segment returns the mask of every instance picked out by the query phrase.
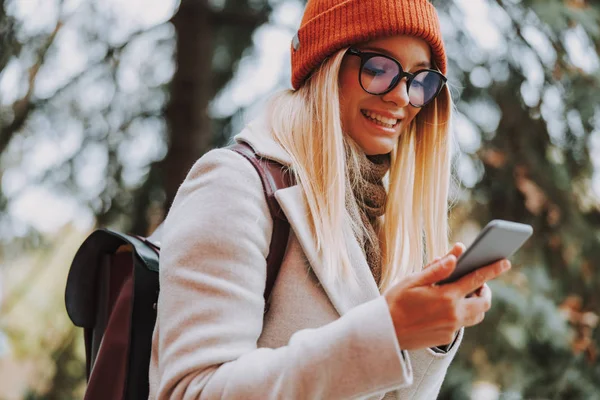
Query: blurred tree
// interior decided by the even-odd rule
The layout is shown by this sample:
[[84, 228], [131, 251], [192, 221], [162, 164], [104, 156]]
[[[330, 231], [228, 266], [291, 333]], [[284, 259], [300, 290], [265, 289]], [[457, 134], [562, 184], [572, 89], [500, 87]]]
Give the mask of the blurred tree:
[[267, 1], [232, 0], [223, 2], [222, 6], [217, 8], [206, 0], [184, 1], [172, 21], [178, 36], [176, 56], [178, 68], [171, 83], [171, 99], [166, 111], [170, 135], [169, 151], [164, 161], [164, 186], [166, 193], [166, 206], [169, 207], [180, 184], [184, 179], [192, 164], [205, 152], [218, 145], [222, 145], [229, 137], [231, 132], [226, 129], [231, 119], [212, 122], [208, 112], [209, 103], [216, 95], [231, 79], [235, 70], [235, 66], [245, 50], [252, 44], [251, 35], [256, 28], [266, 22], [271, 9]]
[[600, 399], [600, 376], [598, 314], [600, 307], [600, 275], [596, 272], [600, 261], [600, 213], [597, 194], [593, 193], [594, 156], [600, 132], [600, 4], [589, 1], [514, 1], [496, 0], [487, 2], [490, 18], [487, 37], [499, 42], [493, 48], [468, 30], [475, 22], [466, 10], [467, 2], [437, 2], [453, 26], [465, 28], [452, 30], [448, 44], [454, 77], [462, 86], [457, 97], [459, 115], [470, 122], [457, 125], [474, 131], [476, 145], [467, 142], [459, 159], [477, 172], [476, 178], [467, 178], [468, 200], [459, 207], [464, 219], [475, 219], [481, 226], [496, 217], [533, 224], [534, 235], [517, 255], [514, 269], [505, 280], [493, 283], [495, 305], [483, 324], [469, 330], [444, 386], [441, 398], [453, 399], [470, 398], [473, 382], [482, 381], [497, 384], [499, 398]]
[[3, 1], [0, 4], [0, 71], [4, 69], [10, 59], [10, 57], [17, 53], [19, 44], [14, 37], [14, 19], [6, 14], [6, 12]]
[[[147, 235], [161, 219], [193, 162], [212, 147], [223, 144], [230, 136], [232, 117], [210, 118], [208, 104], [233, 76], [239, 60], [252, 42], [252, 32], [266, 21], [271, 9], [267, 1], [225, 0], [217, 4], [206, 0], [182, 1], [170, 21], [133, 29], [118, 15], [98, 1], [81, 2], [75, 9], [68, 8], [60, 1], [56, 2], [57, 16], [50, 26], [33, 33], [28, 29], [27, 20], [18, 26], [8, 11], [20, 8], [16, 1], [0, 0], [0, 79], [8, 69], [19, 80], [16, 99], [6, 106], [0, 105], [0, 162], [3, 182], [0, 209], [1, 239], [5, 244], [3, 258], [9, 260], [24, 249], [39, 245], [40, 236], [32, 229], [20, 234], [26, 247], [16, 245], [18, 231], [6, 212], [30, 187], [48, 187], [89, 207], [98, 225], [112, 225], [124, 230]], [[28, 398], [76, 398], [78, 389], [74, 382], [82, 378], [81, 369], [74, 368], [73, 360], [80, 342], [74, 342], [71, 328], [59, 343], [48, 348], [55, 365], [46, 393], [31, 392]], [[28, 288], [24, 286], [10, 292], [0, 312], [5, 315], [10, 312], [10, 307], [28, 295]], [[84, 62], [76, 69], [62, 61], [66, 46], [72, 46], [83, 55]], [[18, 341], [19, 334], [3, 323], [0, 328], [9, 332], [12, 339]], [[43, 159], [50, 153], [58, 156], [49, 161]], [[70, 61], [80, 61], [70, 53]]]
[[[516, 266], [506, 279], [492, 283], [496, 304], [482, 325], [468, 330], [463, 346], [450, 370], [440, 397], [450, 399], [471, 398], [480, 381], [496, 387], [499, 398], [547, 398], [598, 399], [600, 386], [598, 312], [600, 305], [598, 264], [600, 260], [598, 197], [592, 191], [600, 133], [600, 4], [584, 0], [452, 0], [434, 0], [440, 11], [450, 59], [450, 80], [457, 101], [458, 169], [464, 188], [452, 218], [458, 228], [475, 219], [481, 226], [494, 217], [532, 223], [536, 233], [515, 260]], [[17, 227], [7, 211], [32, 187], [45, 187], [89, 208], [97, 223], [143, 234], [150, 232], [168, 209], [177, 188], [194, 161], [213, 146], [224, 144], [233, 132], [236, 116], [217, 119], [208, 110], [209, 104], [227, 86], [252, 42], [252, 31], [267, 20], [275, 0], [183, 0], [162, 23], [134, 24], [99, 0], [80, 1], [76, 8], [56, 0], [57, 16], [41, 28], [15, 17], [16, 0], [0, 0], [0, 81], [17, 81], [14, 98], [0, 91], [0, 240], [11, 245], [2, 248], [3, 259], [24, 248], [15, 245], [15, 237], [41, 244], [34, 230]], [[76, 353], [71, 331], [65, 331], [64, 339], [48, 349], [57, 365], [47, 393], [32, 393], [30, 397], [76, 398], [73, 381], [82, 377], [69, 361]], [[487, 19], [472, 13], [487, 9]], [[15, 292], [25, 297], [26, 285]], [[16, 297], [4, 304], [20, 304]]]
[[[50, 187], [90, 208], [99, 225], [116, 225], [121, 229], [145, 235], [153, 229], [170, 204], [180, 183], [195, 160], [212, 147], [223, 144], [230, 137], [232, 117], [212, 118], [207, 110], [210, 102], [232, 78], [240, 58], [252, 43], [252, 32], [266, 21], [271, 9], [268, 1], [227, 0], [216, 3], [205, 0], [183, 1], [170, 21], [133, 30], [116, 15], [96, 1], [83, 2], [74, 10], [65, 11], [61, 1], [57, 5], [60, 11], [52, 29], [32, 34], [23, 29], [17, 41], [13, 19], [4, 12], [6, 5], [16, 7], [14, 1], [2, 0], [0, 33], [4, 44], [0, 67], [0, 74], [11, 60], [27, 78], [20, 79], [22, 95], [7, 107], [0, 106], [0, 164], [8, 176], [7, 182], [16, 182], [15, 176], [25, 178], [23, 184], [5, 185], [10, 190], [2, 190], [1, 212], [29, 188], [40, 185]], [[64, 25], [68, 32], [60, 38], [75, 34], [78, 47], [88, 61], [75, 72], [49, 83], [49, 75], [57, 66], [62, 48], [53, 44]], [[23, 165], [39, 163], [31, 158], [38, 143], [35, 139], [43, 136], [46, 141], [51, 137], [55, 147], [66, 147], [77, 140], [80, 144], [48, 167], [28, 173]], [[8, 214], [0, 213], [1, 231], [16, 231]], [[103, 171], [103, 177], [90, 167], [90, 163]], [[43, 81], [44, 90], [36, 88]], [[111, 25], [117, 33], [107, 29]]]

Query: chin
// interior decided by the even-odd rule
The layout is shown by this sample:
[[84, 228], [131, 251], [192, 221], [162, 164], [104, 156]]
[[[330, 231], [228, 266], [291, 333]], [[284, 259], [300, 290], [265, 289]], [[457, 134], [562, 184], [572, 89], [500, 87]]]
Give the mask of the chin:
[[395, 143], [384, 141], [386, 142], [382, 142], [378, 141], [374, 143], [366, 143], [363, 145], [361, 147], [365, 153], [365, 154], [370, 156], [375, 155], [386, 154], [390, 153], [394, 149]]

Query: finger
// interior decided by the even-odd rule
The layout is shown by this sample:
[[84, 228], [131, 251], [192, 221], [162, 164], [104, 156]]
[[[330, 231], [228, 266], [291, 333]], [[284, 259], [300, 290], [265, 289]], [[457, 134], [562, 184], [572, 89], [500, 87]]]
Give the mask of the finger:
[[467, 298], [472, 296], [481, 297], [482, 297], [483, 294], [485, 289], [483, 288], [487, 287], [489, 291], [489, 286], [486, 285], [488, 284], [485, 284], [483, 285], [475, 290], [475, 291], [466, 296]]
[[504, 259], [497, 262], [478, 269], [468, 274], [452, 284], [452, 288], [456, 288], [463, 296], [473, 292], [483, 285], [488, 281], [493, 279], [510, 269], [511, 265], [510, 261]]
[[456, 257], [453, 255], [448, 255], [435, 263], [431, 264], [420, 272], [414, 275], [413, 281], [411, 282], [411, 286], [425, 286], [433, 284], [448, 277], [454, 271], [456, 264]]
[[487, 284], [487, 283], [482, 286], [476, 291], [476, 296], [479, 297], [484, 298], [488, 298], [490, 301], [492, 297], [492, 292], [490, 288]]
[[463, 326], [465, 327], [469, 327], [477, 325], [481, 323], [485, 318], [485, 313], [482, 312], [473, 316], [467, 320], [465, 322]]
[[479, 297], [475, 296], [468, 298], [464, 298], [461, 303], [461, 306], [464, 306], [467, 313], [472, 313], [487, 312], [491, 308], [492, 302], [491, 293], [491, 289], [489, 292], [484, 289], [481, 290], [485, 291], [484, 296]]
[[466, 249], [465, 245], [463, 243], [459, 242], [456, 242], [450, 251], [449, 254], [450, 254], [454, 255], [457, 259], [463, 254]]
[[441, 260], [442, 257], [438, 257], [440, 256], [436, 257], [427, 264], [424, 268], [427, 268], [437, 263]]
[[476, 297], [472, 297], [467, 299], [464, 299], [462, 305], [463, 310], [462, 326], [472, 326], [481, 323], [485, 317], [485, 313], [491, 308], [491, 298]]

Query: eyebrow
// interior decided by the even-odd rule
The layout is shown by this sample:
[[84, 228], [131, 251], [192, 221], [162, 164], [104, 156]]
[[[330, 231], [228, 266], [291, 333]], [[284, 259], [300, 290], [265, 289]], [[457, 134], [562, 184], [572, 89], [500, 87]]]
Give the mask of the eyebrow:
[[[380, 52], [391, 57], [395, 59], [397, 59], [397, 57], [389, 51], [385, 49], [379, 47], [367, 45], [368, 46], [363, 46], [363, 50], [372, 50]], [[417, 67], [421, 67], [429, 69], [432, 68], [431, 63], [427, 61], [422, 61], [412, 66], [414, 67], [413, 68]]]

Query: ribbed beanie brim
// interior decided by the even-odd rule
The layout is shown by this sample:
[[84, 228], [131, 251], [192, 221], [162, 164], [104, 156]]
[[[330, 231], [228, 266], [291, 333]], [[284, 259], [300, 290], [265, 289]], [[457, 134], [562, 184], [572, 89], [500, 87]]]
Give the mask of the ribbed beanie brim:
[[447, 62], [444, 46], [441, 35], [439, 21], [436, 10], [428, 0], [308, 0], [300, 28], [293, 42], [291, 51], [292, 85], [297, 90], [312, 72], [327, 57], [339, 50], [351, 45], [389, 36], [408, 35], [422, 38], [430, 45], [435, 64], [440, 71], [445, 74]]

